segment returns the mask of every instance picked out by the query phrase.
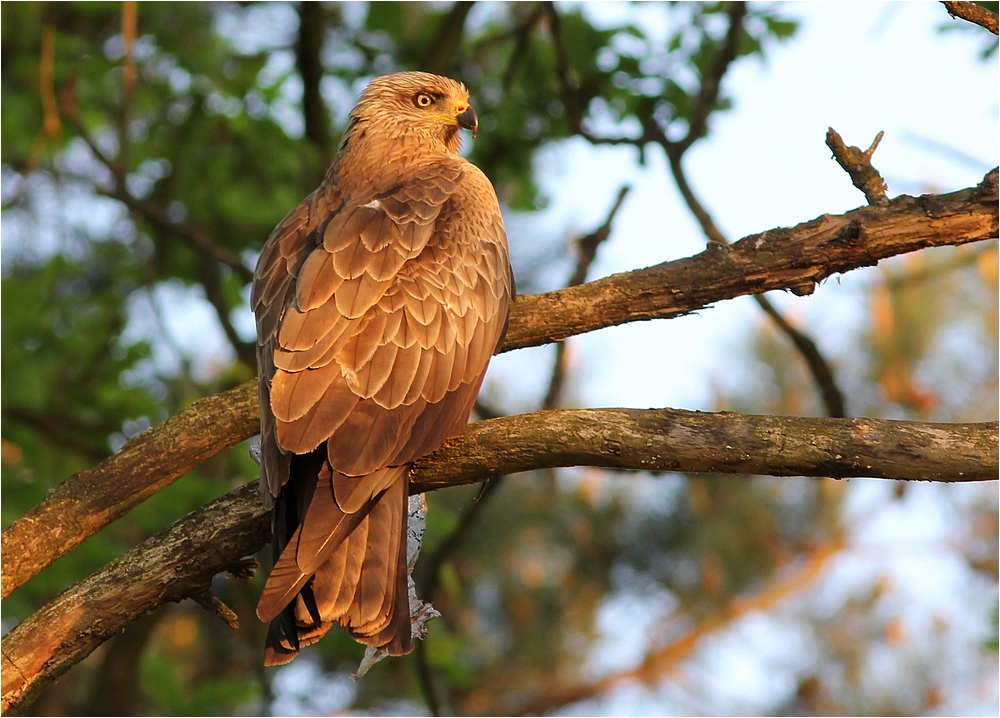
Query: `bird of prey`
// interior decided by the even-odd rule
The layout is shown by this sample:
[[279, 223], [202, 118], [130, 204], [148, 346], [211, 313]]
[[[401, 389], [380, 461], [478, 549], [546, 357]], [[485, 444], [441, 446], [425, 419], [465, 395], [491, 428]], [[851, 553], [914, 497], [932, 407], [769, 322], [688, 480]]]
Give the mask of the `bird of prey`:
[[274, 564], [257, 607], [259, 618], [270, 622], [265, 651], [266, 665], [285, 664], [339, 622], [358, 641], [396, 656], [412, 650], [406, 567], [408, 464], [440, 447], [466, 426], [490, 359], [502, 342], [514, 289], [503, 222], [495, 190], [483, 172], [459, 155], [461, 128], [477, 132], [478, 119], [462, 83], [423, 72], [405, 72], [374, 78], [353, 109], [337, 155], [320, 187], [286, 216], [269, 237], [260, 256], [252, 283], [251, 304], [256, 317], [261, 429], [261, 487], [265, 505], [273, 508]]

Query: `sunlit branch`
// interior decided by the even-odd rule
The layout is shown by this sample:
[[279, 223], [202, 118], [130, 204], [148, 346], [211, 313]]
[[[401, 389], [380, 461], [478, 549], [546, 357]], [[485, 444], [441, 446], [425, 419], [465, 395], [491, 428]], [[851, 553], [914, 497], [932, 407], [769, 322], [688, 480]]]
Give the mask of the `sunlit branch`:
[[976, 3], [959, 0], [947, 0], [942, 3], [947, 9], [951, 16], [958, 17], [987, 29], [995, 35], [1000, 34], [1000, 21], [998, 21], [998, 14]]

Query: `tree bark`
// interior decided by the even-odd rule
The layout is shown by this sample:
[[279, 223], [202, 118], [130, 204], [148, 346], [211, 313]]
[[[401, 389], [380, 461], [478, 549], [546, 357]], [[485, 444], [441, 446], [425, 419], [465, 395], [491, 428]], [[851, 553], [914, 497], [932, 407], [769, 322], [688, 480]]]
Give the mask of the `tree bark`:
[[[777, 229], [744, 238], [728, 247], [712, 245], [698, 255], [544, 294], [522, 296], [513, 304], [504, 351], [550, 343], [574, 335], [629, 322], [683, 315], [726, 299], [778, 289], [809, 295], [817, 283], [833, 274], [875, 264], [881, 259], [931, 246], [956, 245], [998, 237], [998, 171], [994, 168], [978, 186], [943, 195], [901, 196], [879, 207], [863, 207], [838, 216], [827, 215], [788, 229]], [[136, 437], [111, 458], [56, 485], [43, 502], [3, 531], [0, 588], [3, 597], [100, 529], [215, 454], [258, 433], [255, 381], [233, 390], [201, 400], [168, 421]]]
[[[960, 481], [996, 480], [998, 471], [998, 423], [938, 424], [885, 420], [778, 417], [673, 410], [585, 409], [537, 412], [474, 423], [461, 435], [414, 465], [410, 491], [416, 493], [480, 481], [487, 477], [540, 468], [564, 466], [594, 466], [659, 471], [851, 477], [866, 476], [913, 480]], [[208, 593], [214, 574], [246, 567], [241, 558], [263, 549], [270, 536], [269, 520], [253, 481], [188, 515], [57, 597], [3, 637], [2, 711], [22, 711], [47, 685], [136, 618], [166, 602], [193, 597], [211, 605]], [[215, 611], [224, 616], [228, 610], [215, 600]]]

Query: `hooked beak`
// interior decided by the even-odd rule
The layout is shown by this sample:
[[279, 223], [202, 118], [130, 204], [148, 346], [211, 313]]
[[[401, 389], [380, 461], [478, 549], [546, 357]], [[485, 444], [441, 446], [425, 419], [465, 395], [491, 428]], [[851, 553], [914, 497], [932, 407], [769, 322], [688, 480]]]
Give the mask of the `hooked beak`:
[[461, 127], [471, 131], [473, 138], [477, 135], [479, 122], [478, 117], [471, 105], [461, 105], [457, 108], [459, 112], [456, 118], [457, 124]]

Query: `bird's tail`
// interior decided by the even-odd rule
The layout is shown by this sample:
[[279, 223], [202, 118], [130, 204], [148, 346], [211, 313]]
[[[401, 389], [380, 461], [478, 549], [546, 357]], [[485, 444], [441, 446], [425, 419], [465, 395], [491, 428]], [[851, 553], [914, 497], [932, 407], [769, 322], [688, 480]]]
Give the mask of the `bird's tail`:
[[382, 648], [391, 655], [403, 655], [412, 649], [406, 565], [406, 527], [408, 511], [408, 467], [388, 467], [362, 477], [348, 477], [331, 470], [325, 459], [319, 468], [311, 498], [284, 505], [280, 500], [275, 510], [275, 548], [280, 554], [269, 576], [257, 608], [259, 619], [270, 622], [265, 648], [265, 665], [278, 665], [290, 662], [301, 648], [318, 640], [337, 622], [346, 627], [358, 642]]

